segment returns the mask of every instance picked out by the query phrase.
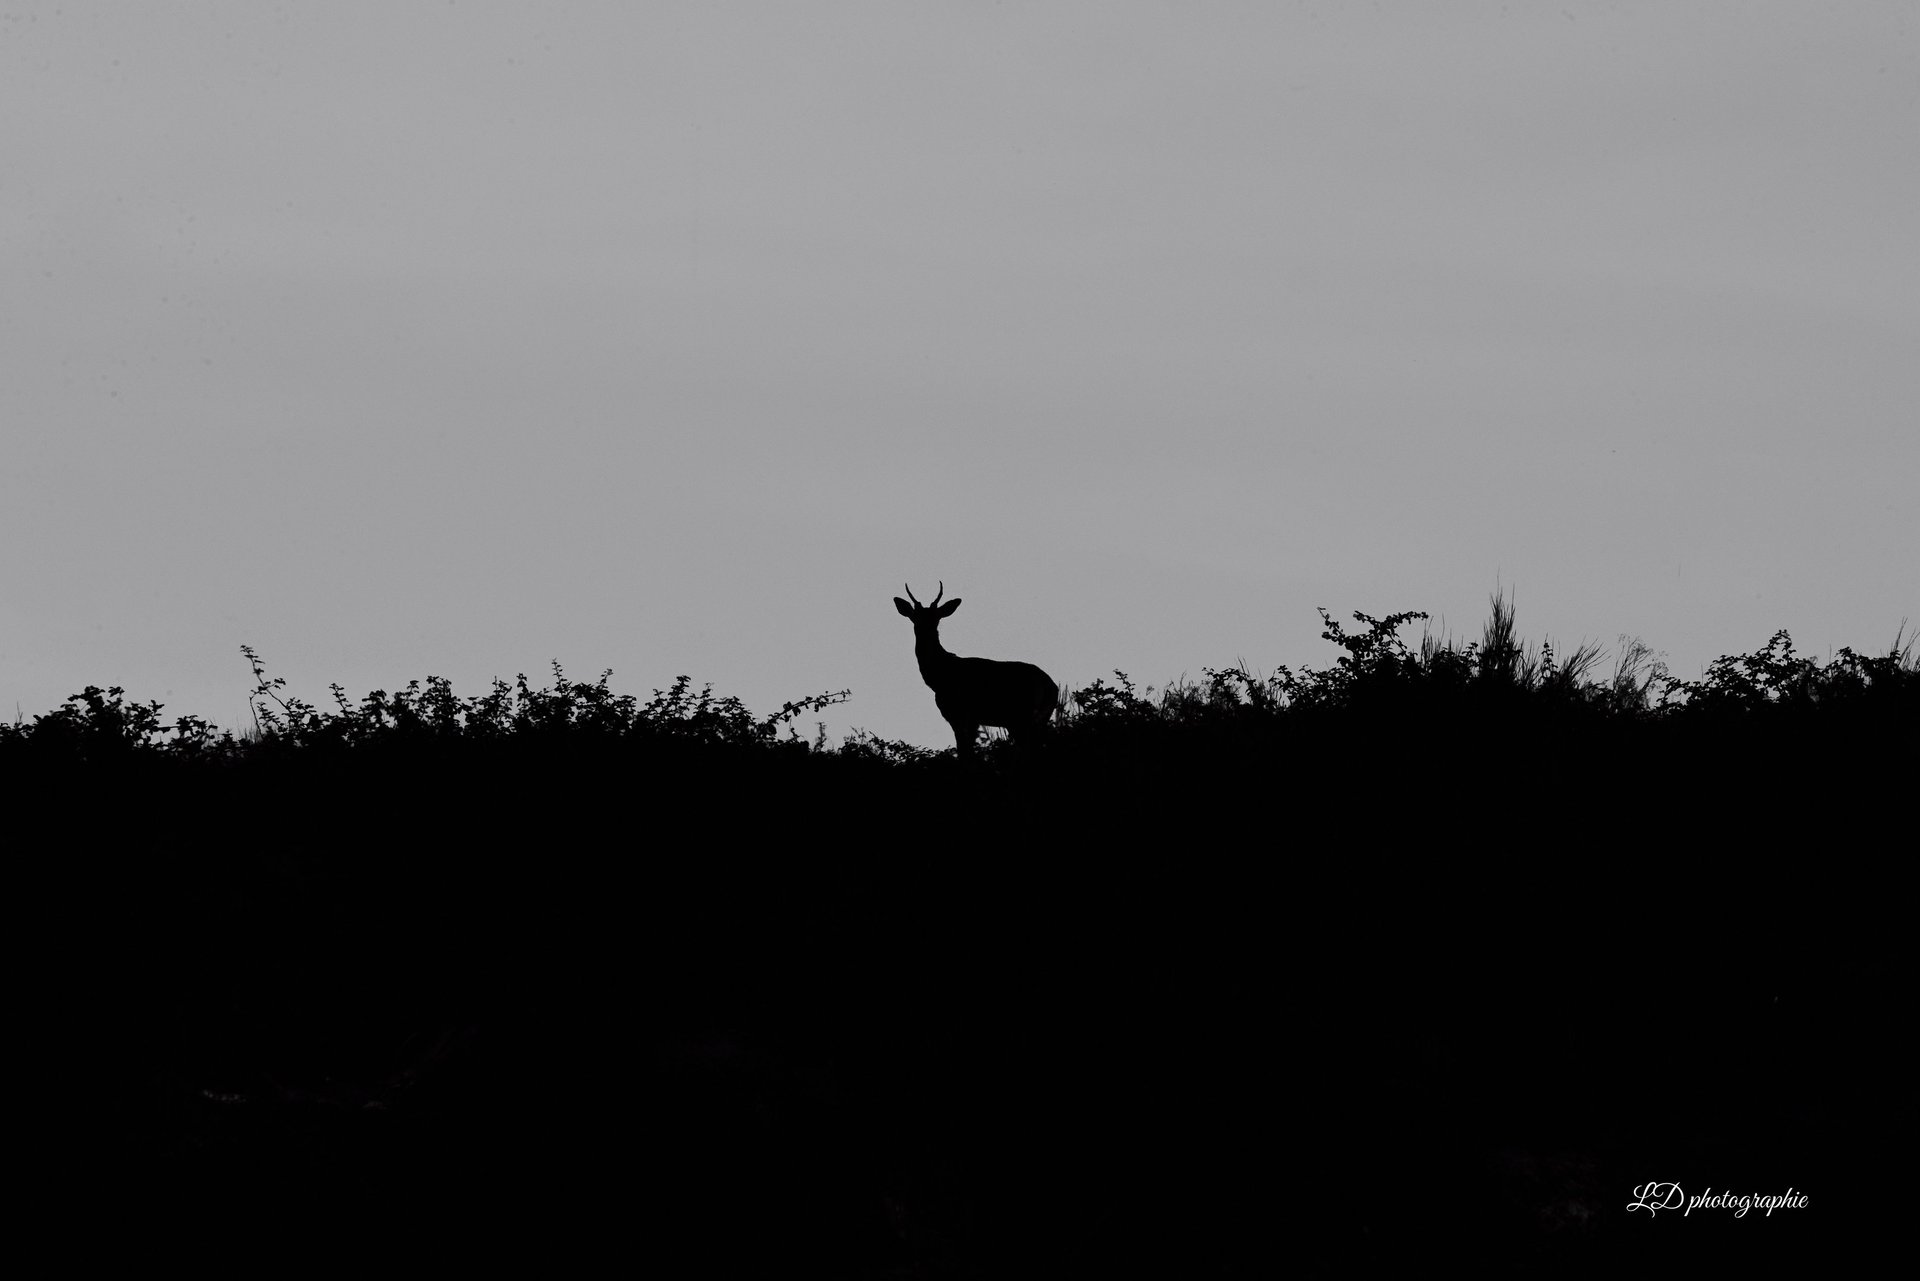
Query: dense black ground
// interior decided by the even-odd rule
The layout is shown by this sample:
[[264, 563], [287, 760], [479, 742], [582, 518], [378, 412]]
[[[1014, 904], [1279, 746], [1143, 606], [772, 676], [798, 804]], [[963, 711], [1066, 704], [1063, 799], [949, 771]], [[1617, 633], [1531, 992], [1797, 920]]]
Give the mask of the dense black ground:
[[[262, 753], [224, 763], [13, 755], [7, 777], [46, 837], [13, 847], [41, 916], [26, 989], [48, 999], [53, 1207], [99, 1223], [149, 1215], [212, 1240], [270, 1225], [291, 1243], [388, 1223], [449, 1250], [533, 1235], [554, 1251], [593, 1245], [664, 1273], [908, 1277], [1311, 1275], [1455, 1260], [1498, 1274], [1844, 1258], [1900, 1223], [1912, 1117], [1910, 925], [1900, 875], [1910, 858], [1911, 722], [1904, 704], [1886, 715], [1600, 722], [1533, 717], [1294, 719], [1275, 729], [1067, 737], [966, 764], [713, 743], [428, 743]], [[1657, 1179], [1697, 1192], [1806, 1193], [1805, 1210], [1629, 1213], [1636, 1186]]]

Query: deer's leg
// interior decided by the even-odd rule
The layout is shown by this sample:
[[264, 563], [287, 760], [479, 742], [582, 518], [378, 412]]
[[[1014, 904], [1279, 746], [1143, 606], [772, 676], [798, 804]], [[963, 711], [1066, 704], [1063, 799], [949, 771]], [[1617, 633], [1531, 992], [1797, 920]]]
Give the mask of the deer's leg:
[[952, 727], [956, 738], [956, 746], [958, 755], [963, 758], [972, 756], [976, 750], [979, 725], [959, 722], [954, 722]]

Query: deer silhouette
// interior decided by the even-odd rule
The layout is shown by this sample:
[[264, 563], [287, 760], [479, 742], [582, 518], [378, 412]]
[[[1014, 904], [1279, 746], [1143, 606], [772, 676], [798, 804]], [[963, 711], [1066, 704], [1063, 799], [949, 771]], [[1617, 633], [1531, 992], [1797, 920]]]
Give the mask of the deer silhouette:
[[943, 647], [938, 637], [938, 622], [954, 613], [962, 602], [958, 597], [942, 606], [943, 580], [933, 603], [922, 606], [907, 586], [907, 599], [893, 598], [898, 612], [912, 622], [915, 635], [915, 653], [923, 680], [935, 693], [936, 706], [954, 731], [958, 754], [964, 758], [973, 756], [980, 727], [997, 726], [1021, 736], [1043, 729], [1058, 707], [1058, 686], [1044, 671], [1032, 664], [955, 656]]

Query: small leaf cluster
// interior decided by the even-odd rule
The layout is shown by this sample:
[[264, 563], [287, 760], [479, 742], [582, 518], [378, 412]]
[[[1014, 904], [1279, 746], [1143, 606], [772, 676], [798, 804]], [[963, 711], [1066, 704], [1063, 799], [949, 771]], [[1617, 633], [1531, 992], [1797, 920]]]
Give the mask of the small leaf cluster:
[[1920, 724], [1920, 661], [1916, 661], [1915, 638], [1899, 639], [1885, 655], [1864, 656], [1845, 646], [1826, 664], [1796, 654], [1790, 635], [1783, 629], [1775, 633], [1764, 648], [1747, 655], [1723, 656], [1709, 665], [1700, 681], [1666, 680], [1661, 701], [1677, 715], [1685, 718], [1750, 721], [1764, 715], [1804, 718], [1822, 713], [1903, 718], [1909, 727]]
[[181, 758], [226, 758], [242, 750], [230, 732], [219, 731], [201, 717], [181, 716], [169, 726], [161, 721], [162, 703], [127, 703], [123, 687], [102, 688], [90, 685], [53, 711], [9, 725], [0, 724], [0, 747], [11, 756], [27, 756], [41, 760], [66, 760], [96, 764], [123, 762], [162, 751]]

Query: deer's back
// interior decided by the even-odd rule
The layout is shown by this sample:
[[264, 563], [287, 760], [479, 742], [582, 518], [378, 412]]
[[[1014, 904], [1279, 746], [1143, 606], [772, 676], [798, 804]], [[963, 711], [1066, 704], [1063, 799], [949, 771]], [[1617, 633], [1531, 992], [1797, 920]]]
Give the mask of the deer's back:
[[1053, 713], [1058, 697], [1058, 685], [1041, 669], [1031, 663], [961, 657], [951, 667], [953, 675], [944, 689], [936, 689], [936, 702], [949, 718], [958, 717], [983, 725], [1010, 727], [1045, 719]]

